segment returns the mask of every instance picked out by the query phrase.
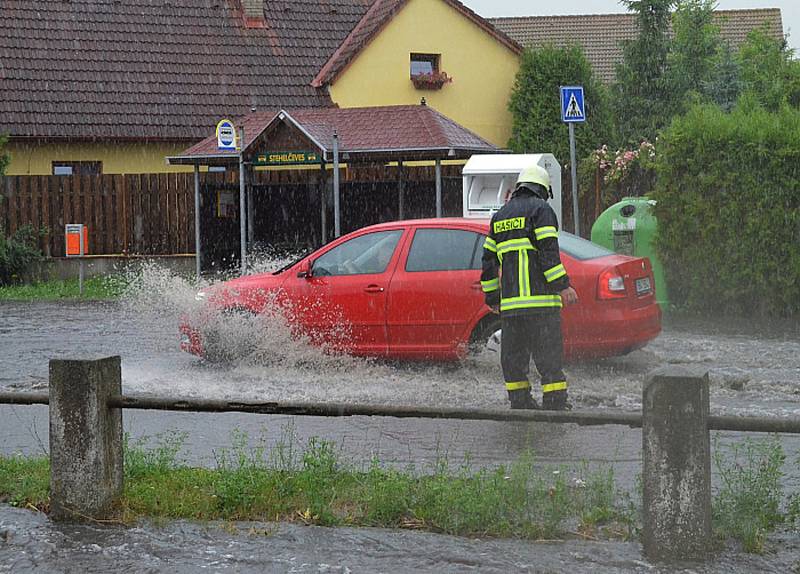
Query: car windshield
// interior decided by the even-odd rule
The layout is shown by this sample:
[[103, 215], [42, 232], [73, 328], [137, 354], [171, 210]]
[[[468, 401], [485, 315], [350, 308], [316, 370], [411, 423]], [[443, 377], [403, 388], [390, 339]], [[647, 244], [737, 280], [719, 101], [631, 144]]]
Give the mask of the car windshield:
[[608, 256], [614, 254], [614, 252], [592, 242], [567, 232], [560, 231], [559, 234], [559, 246], [562, 251], [574, 258], [580, 260], [585, 260]]

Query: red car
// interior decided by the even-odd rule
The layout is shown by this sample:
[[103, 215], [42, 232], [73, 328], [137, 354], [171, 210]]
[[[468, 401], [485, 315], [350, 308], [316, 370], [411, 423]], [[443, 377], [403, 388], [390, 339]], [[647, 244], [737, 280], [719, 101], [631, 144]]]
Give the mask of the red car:
[[[478, 219], [441, 218], [390, 222], [360, 229], [337, 239], [277, 272], [245, 276], [216, 285], [201, 295], [216, 309], [243, 311], [258, 314], [277, 304], [287, 312], [290, 326], [317, 342], [328, 344], [355, 355], [419, 359], [453, 360], [462, 358], [469, 349], [481, 347], [499, 339], [500, 319], [487, 308], [479, 281], [483, 243], [490, 221]], [[618, 356], [644, 346], [661, 332], [661, 311], [655, 299], [653, 273], [648, 259], [616, 254], [570, 233], [559, 233], [562, 261], [579, 296], [579, 302], [562, 310], [565, 360]], [[203, 357], [204, 336], [203, 325], [183, 323], [181, 349]]]

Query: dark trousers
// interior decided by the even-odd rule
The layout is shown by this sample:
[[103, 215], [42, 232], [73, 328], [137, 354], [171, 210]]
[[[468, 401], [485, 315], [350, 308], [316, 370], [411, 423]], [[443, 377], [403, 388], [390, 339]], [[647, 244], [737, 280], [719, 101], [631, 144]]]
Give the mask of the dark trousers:
[[514, 390], [530, 387], [528, 376], [531, 356], [541, 377], [541, 382], [544, 392], [566, 389], [566, 380], [563, 370], [563, 344], [561, 326], [561, 317], [559, 312], [548, 312], [511, 316], [501, 316], [502, 326], [501, 363], [507, 390]]

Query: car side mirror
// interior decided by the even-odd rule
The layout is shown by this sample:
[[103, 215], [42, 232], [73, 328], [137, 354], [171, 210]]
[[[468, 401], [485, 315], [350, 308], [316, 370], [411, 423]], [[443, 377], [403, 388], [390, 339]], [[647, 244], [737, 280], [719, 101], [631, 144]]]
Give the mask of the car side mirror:
[[297, 273], [297, 277], [302, 278], [310, 279], [312, 276], [312, 261], [304, 261], [299, 268]]

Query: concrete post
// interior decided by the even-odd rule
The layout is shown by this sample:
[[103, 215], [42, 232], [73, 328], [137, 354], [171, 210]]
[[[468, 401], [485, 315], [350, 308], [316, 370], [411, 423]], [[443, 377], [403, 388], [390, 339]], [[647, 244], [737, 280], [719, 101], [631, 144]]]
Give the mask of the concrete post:
[[51, 518], [58, 520], [106, 519], [113, 516], [115, 501], [123, 492], [122, 414], [120, 409], [108, 409], [106, 404], [110, 395], [121, 395], [121, 363], [119, 355], [96, 360], [51, 360], [49, 366], [50, 375], [49, 392], [51, 486]]
[[655, 561], [700, 560], [705, 558], [711, 544], [711, 496], [710, 441], [708, 427], [709, 405], [708, 375], [696, 376], [684, 370], [670, 367], [653, 374], [646, 383], [643, 392], [643, 544], [646, 558]]

